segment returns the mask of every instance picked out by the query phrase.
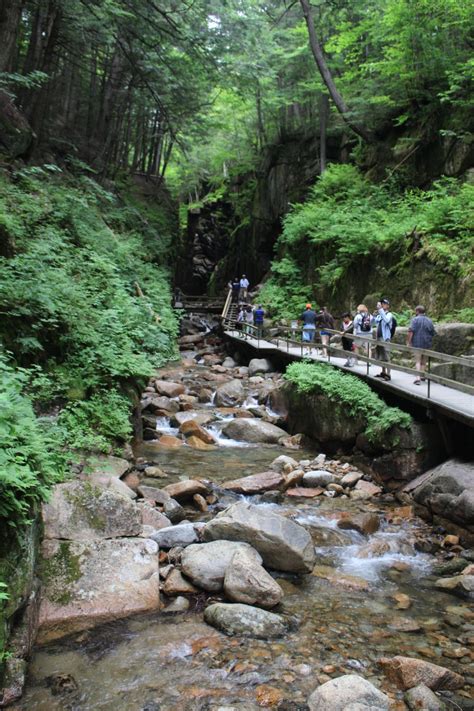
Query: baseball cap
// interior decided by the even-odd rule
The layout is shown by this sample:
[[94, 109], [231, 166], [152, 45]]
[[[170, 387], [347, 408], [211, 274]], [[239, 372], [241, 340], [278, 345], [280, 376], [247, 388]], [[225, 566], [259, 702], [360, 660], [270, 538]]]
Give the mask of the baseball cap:
[[390, 305], [390, 301], [388, 299], [384, 298], [382, 298], [381, 301], [382, 304], [385, 304]]

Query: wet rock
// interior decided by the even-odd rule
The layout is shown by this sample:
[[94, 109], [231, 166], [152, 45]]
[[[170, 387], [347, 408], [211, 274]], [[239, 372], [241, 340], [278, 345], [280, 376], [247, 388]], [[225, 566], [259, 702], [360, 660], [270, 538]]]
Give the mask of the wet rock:
[[169, 519], [173, 524], [175, 524], [181, 521], [185, 518], [185, 513], [183, 507], [174, 499], [170, 497], [163, 505], [163, 512]]
[[291, 436], [281, 437], [278, 442], [278, 444], [288, 449], [293, 449], [295, 450], [300, 448], [302, 443], [303, 438], [303, 434], [296, 434]]
[[136, 472], [131, 472], [127, 474], [122, 478], [123, 483], [131, 489], [136, 492], [140, 484], [141, 480], [140, 475]]
[[178, 411], [179, 409], [179, 403], [167, 397], [155, 397], [157, 396], [149, 398], [147, 397], [143, 405], [143, 413], [151, 412], [160, 415], [169, 416]]
[[193, 494], [193, 503], [197, 508], [200, 512], [206, 512], [208, 509], [208, 504], [206, 500], [203, 496], [199, 494], [195, 494], [194, 496]]
[[271, 443], [276, 444], [281, 437], [286, 437], [287, 433], [277, 426], [259, 419], [238, 418], [228, 423], [223, 429], [223, 433], [232, 439], [255, 443]]
[[261, 556], [246, 543], [219, 540], [208, 543], [190, 545], [183, 552], [181, 558], [182, 571], [198, 587], [211, 591], [219, 591], [223, 588], [225, 573], [236, 552], [243, 549], [260, 564], [262, 561]]
[[438, 579], [435, 583], [435, 588], [442, 590], [470, 599], [474, 598], [474, 575], [464, 575], [460, 575], [448, 578], [444, 578]]
[[166, 486], [162, 489], [171, 497], [178, 500], [190, 498], [196, 494], [206, 495], [210, 493], [208, 487], [200, 481], [191, 479], [189, 480], [180, 481]]
[[340, 481], [341, 485], [345, 487], [350, 488], [354, 487], [357, 483], [363, 476], [363, 472], [352, 471], [344, 475]]
[[169, 493], [157, 487], [153, 486], [148, 486], [143, 484], [138, 488], [138, 492], [142, 497], [148, 501], [151, 501], [157, 504], [163, 505], [171, 498]]
[[272, 608], [280, 602], [283, 596], [283, 591], [278, 584], [257, 561], [254, 554], [244, 549], [236, 552], [226, 570], [224, 578], [224, 592], [231, 601], [267, 608]]
[[209, 388], [204, 388], [204, 387], [199, 390], [198, 397], [198, 401], [201, 403], [206, 403], [211, 401], [213, 393]]
[[215, 394], [215, 404], [220, 407], [233, 407], [242, 404], [245, 399], [245, 392], [241, 380], [234, 379], [218, 387]]
[[23, 693], [26, 678], [27, 664], [25, 660], [15, 656], [9, 657], [7, 656], [2, 676], [2, 687], [0, 690], [0, 708], [9, 706], [20, 699]]
[[146, 477], [153, 478], [167, 478], [168, 476], [160, 467], [156, 466], [149, 466], [145, 468], [144, 473]]
[[382, 488], [370, 482], [360, 479], [355, 486], [354, 490], [358, 492], [362, 492], [369, 497], [378, 495], [382, 493]]
[[347, 574], [343, 574], [334, 568], [324, 565], [316, 565], [312, 572], [313, 576], [327, 580], [328, 582], [337, 587], [343, 587], [354, 590], [362, 591], [366, 591], [370, 589], [369, 582], [363, 578]]
[[259, 707], [269, 707], [278, 706], [283, 699], [283, 694], [281, 690], [277, 688], [270, 686], [266, 684], [261, 684], [256, 687], [256, 699]]
[[144, 504], [140, 507], [142, 523], [144, 525], [153, 527], [156, 530], [162, 529], [171, 526], [171, 522], [169, 518], [159, 511], [154, 507], [148, 504]]
[[177, 596], [162, 612], [166, 614], [174, 613], [185, 612], [189, 609], [190, 605], [190, 601], [186, 598], [182, 596]]
[[419, 659], [402, 656], [396, 656], [391, 658], [383, 658], [379, 659], [379, 664], [389, 680], [399, 688], [403, 690], [407, 690], [420, 684], [423, 684], [433, 690], [443, 689], [452, 690], [460, 689], [464, 684], [464, 680], [462, 676], [452, 671], [440, 666]]
[[356, 674], [350, 674], [333, 679], [323, 684], [312, 693], [308, 700], [309, 711], [345, 711], [350, 709], [354, 711], [390, 711], [390, 702], [389, 698], [368, 681]]
[[223, 482], [222, 487], [237, 493], [248, 494], [255, 494], [277, 489], [284, 483], [284, 476], [276, 471], [267, 471], [253, 475], [230, 481]]
[[302, 487], [295, 487], [287, 489], [286, 494], [291, 497], [314, 498], [323, 494], [324, 489], [320, 487], [316, 488]]
[[43, 585], [43, 595], [41, 603], [39, 641], [44, 642], [134, 613], [156, 610], [160, 607], [158, 586], [159, 578], [157, 544], [149, 539], [120, 538], [85, 542], [73, 541], [45, 540], [41, 548], [40, 575]]
[[465, 569], [467, 561], [463, 558], [454, 558], [448, 561], [444, 561], [433, 566], [432, 570], [435, 575], [444, 576], [452, 576], [457, 573], [461, 573]]
[[237, 365], [236, 361], [231, 357], [229, 356], [227, 356], [224, 360], [222, 364], [225, 368], [231, 368], [229, 369], [236, 367]]
[[444, 711], [447, 707], [443, 702], [433, 691], [423, 684], [420, 684], [406, 692], [405, 696], [405, 700], [410, 711]]
[[284, 482], [283, 486], [281, 487], [283, 491], [291, 489], [297, 487], [301, 484], [304, 473], [303, 469], [296, 469], [285, 475]]
[[391, 547], [389, 541], [381, 539], [373, 539], [357, 551], [356, 556], [358, 558], [366, 559], [376, 557], [380, 557], [391, 551]]
[[215, 416], [211, 413], [205, 412], [201, 412], [194, 410], [184, 412], [177, 412], [171, 419], [171, 425], [180, 427], [186, 421], [192, 420], [198, 424], [198, 425], [203, 426], [215, 420]]
[[162, 588], [164, 593], [169, 596], [185, 594], [192, 594], [198, 592], [197, 588], [192, 585], [189, 581], [184, 578], [180, 571], [174, 568], [167, 577]]
[[194, 449], [202, 451], [211, 451], [216, 449], [216, 444], [211, 444], [204, 442], [201, 438], [194, 435], [192, 435], [187, 438], [186, 443]]
[[140, 535], [142, 524], [140, 510], [131, 500], [110, 489], [104, 490], [87, 482], [68, 482], [54, 486], [50, 501], [42, 506], [42, 515], [44, 526], [44, 538], [49, 539], [68, 539], [89, 541], [99, 539]]
[[178, 383], [162, 380], [155, 380], [154, 384], [157, 394], [165, 396], [169, 398], [174, 398], [180, 395], [185, 393], [185, 388], [182, 383]]
[[281, 637], [286, 633], [288, 626], [283, 617], [262, 609], [239, 603], [235, 604], [217, 603], [207, 607], [204, 613], [204, 619], [209, 624], [229, 635], [235, 635], [265, 639], [271, 639]]
[[404, 491], [411, 492], [416, 503], [415, 512], [425, 518], [443, 526], [449, 530], [461, 535], [461, 540], [470, 545], [474, 540], [474, 489], [472, 483], [474, 479], [474, 463], [451, 459], [424, 474], [406, 486]]
[[302, 526], [280, 515], [245, 502], [240, 502], [227, 508], [206, 525], [204, 531], [204, 539], [208, 541], [221, 539], [236, 541], [244, 541], [252, 546], [261, 554], [265, 566], [278, 570], [300, 573], [311, 572], [315, 559], [314, 549], [310, 535]]
[[262, 358], [263, 359], [254, 358], [249, 362], [248, 369], [248, 373], [250, 377], [254, 376], [258, 373], [269, 373], [275, 371], [271, 363], [268, 359]]
[[337, 521], [338, 528], [345, 530], [355, 530], [364, 535], [368, 535], [376, 532], [380, 526], [380, 520], [378, 515], [374, 513], [362, 513], [358, 514], [345, 516]]
[[407, 633], [414, 632], [418, 632], [422, 630], [422, 628], [419, 623], [415, 620], [407, 618], [396, 618], [389, 624], [389, 628], [399, 632], [403, 632]]
[[270, 465], [270, 469], [279, 472], [283, 474], [289, 474], [290, 472], [299, 468], [298, 462], [293, 458], [286, 455], [279, 455]]
[[304, 474], [303, 479], [303, 486], [314, 487], [325, 487], [329, 484], [339, 482], [338, 478], [333, 474], [327, 471], [323, 470], [310, 470]]
[[185, 443], [180, 439], [171, 435], [161, 435], [159, 439], [158, 438], [158, 443], [162, 446], [168, 448], [179, 448]]
[[397, 603], [395, 608], [403, 610], [408, 609], [411, 607], [412, 602], [409, 596], [404, 593], [398, 592], [392, 595], [392, 599]]
[[158, 530], [157, 532], [150, 536], [151, 539], [157, 542], [160, 548], [169, 549], [175, 546], [185, 547], [198, 541], [198, 536], [193, 524], [191, 523], [183, 523], [178, 525], [172, 526]]
[[215, 438], [194, 420], [191, 419], [186, 421], [180, 426], [179, 431], [187, 437], [193, 436], [199, 438], [204, 442], [208, 444], [215, 444]]

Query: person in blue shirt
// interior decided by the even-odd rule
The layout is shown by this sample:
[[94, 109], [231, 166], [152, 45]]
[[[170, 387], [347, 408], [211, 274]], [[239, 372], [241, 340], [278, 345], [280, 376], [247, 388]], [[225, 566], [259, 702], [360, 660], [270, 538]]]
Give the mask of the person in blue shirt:
[[[415, 308], [415, 316], [411, 322], [408, 330], [407, 345], [416, 348], [431, 350], [433, 338], [436, 332], [432, 320], [426, 316], [424, 307], [420, 305]], [[419, 374], [414, 381], [414, 384], [419, 385], [425, 380], [426, 361], [427, 359], [425, 354], [415, 351], [415, 367]]]
[[316, 326], [317, 316], [316, 312], [312, 308], [312, 303], [307, 303], [305, 307], [305, 311], [301, 314], [299, 318], [303, 323], [302, 340], [308, 344], [308, 353], [311, 353], [311, 344], [313, 343], [316, 330]]
[[257, 334], [259, 338], [263, 336], [263, 327], [265, 312], [261, 304], [253, 311], [254, 319], [254, 323], [257, 328]]
[[[377, 330], [376, 334], [377, 344], [375, 351], [375, 358], [383, 363], [390, 363], [390, 354], [389, 349], [385, 348], [382, 344], [391, 341], [392, 331], [393, 316], [390, 310], [390, 303], [388, 299], [384, 298], [377, 304], [376, 310], [374, 313]], [[388, 365], [381, 365], [381, 372], [374, 376], [387, 381], [391, 381], [390, 369]]]

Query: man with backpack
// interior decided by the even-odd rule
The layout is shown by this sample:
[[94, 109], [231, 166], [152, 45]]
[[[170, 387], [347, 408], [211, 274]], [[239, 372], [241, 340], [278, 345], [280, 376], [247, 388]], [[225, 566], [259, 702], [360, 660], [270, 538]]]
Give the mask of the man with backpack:
[[[373, 317], [369, 314], [367, 306], [364, 303], [357, 306], [357, 312], [353, 321], [353, 332], [355, 336], [361, 336], [367, 338], [371, 337]], [[353, 348], [355, 365], [357, 362], [357, 355], [360, 349], [363, 355], [367, 354], [370, 358], [370, 346], [367, 348], [368, 341], [364, 340], [361, 338], [354, 338]]]
[[[426, 316], [424, 307], [420, 305], [415, 308], [416, 315], [411, 322], [408, 330], [407, 345], [418, 349], [431, 349], [433, 338], [436, 333], [432, 320]], [[425, 380], [426, 360], [426, 355], [418, 351], [415, 351], [415, 365], [418, 374], [413, 383], [419, 385]]]
[[[388, 299], [384, 298], [377, 304], [375, 315], [375, 322], [377, 326], [376, 338], [378, 342], [375, 351], [375, 358], [383, 363], [390, 363], [390, 351], [381, 344], [390, 342], [395, 333], [397, 323], [395, 318], [390, 311], [390, 303]], [[382, 369], [380, 373], [375, 376], [387, 381], [391, 381], [390, 369], [388, 365], [381, 365]]]
[[263, 335], [263, 328], [264, 322], [265, 312], [261, 304], [253, 312], [254, 319], [254, 323], [257, 328], [257, 335], [260, 339]]

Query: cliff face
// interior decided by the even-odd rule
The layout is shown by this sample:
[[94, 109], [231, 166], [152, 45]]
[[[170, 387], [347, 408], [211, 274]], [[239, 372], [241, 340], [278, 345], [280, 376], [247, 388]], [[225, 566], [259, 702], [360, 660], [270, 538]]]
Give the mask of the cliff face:
[[[315, 135], [300, 134], [286, 137], [279, 143], [266, 147], [256, 172], [240, 176], [229, 184], [224, 197], [189, 213], [187, 233], [182, 243], [177, 271], [177, 283], [187, 293], [219, 292], [233, 276], [246, 273], [252, 285], [259, 283], [268, 271], [274, 255], [274, 245], [281, 231], [281, 221], [292, 203], [301, 202], [319, 174], [319, 138]], [[376, 182], [393, 175], [401, 185], [425, 187], [441, 176], [465, 176], [474, 164], [474, 146], [454, 136], [444, 136], [432, 127], [427, 131], [390, 130], [381, 141], [364, 149], [360, 161], [366, 176]], [[335, 308], [346, 308], [360, 302], [367, 293], [363, 286], [369, 281], [377, 293], [388, 290], [400, 304], [409, 296], [409, 302], [419, 299], [433, 308], [441, 298], [443, 308], [450, 309], [468, 304], [473, 292], [422, 258], [418, 258], [414, 249], [413, 259], [398, 270], [399, 254], [388, 255], [375, 266], [369, 259], [357, 263], [337, 295], [322, 290], [316, 294], [319, 301], [335, 303]], [[344, 136], [328, 138], [327, 154], [329, 162], [346, 162], [355, 145]], [[318, 254], [308, 255], [308, 270], [317, 267]]]

